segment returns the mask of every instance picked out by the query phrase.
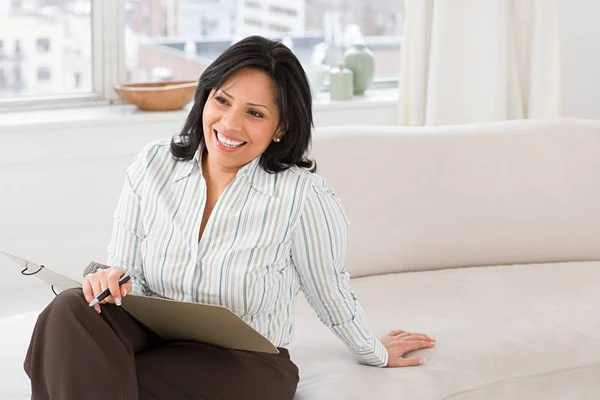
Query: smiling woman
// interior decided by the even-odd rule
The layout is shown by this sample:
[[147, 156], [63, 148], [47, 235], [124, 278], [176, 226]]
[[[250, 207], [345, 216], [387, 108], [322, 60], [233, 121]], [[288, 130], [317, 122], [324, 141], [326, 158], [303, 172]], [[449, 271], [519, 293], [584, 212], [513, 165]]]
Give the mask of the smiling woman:
[[[179, 136], [173, 139], [170, 150], [177, 159], [190, 160], [200, 146], [221, 165], [227, 168], [239, 168], [262, 154], [260, 164], [268, 172], [280, 172], [292, 166], [312, 168], [313, 173], [316, 165], [304, 157], [309, 146], [312, 126], [312, 98], [307, 78], [301, 64], [292, 52], [285, 45], [257, 36], [251, 36], [231, 46], [216, 59], [202, 74], [196, 92], [194, 105]], [[247, 142], [233, 153], [231, 144]], [[234, 142], [219, 142], [218, 134]]]
[[267, 147], [283, 136], [282, 130], [279, 124], [279, 108], [275, 101], [276, 96], [270, 77], [265, 73], [259, 70], [246, 68], [238, 71], [229, 78], [219, 90], [211, 90], [209, 98], [204, 107], [202, 116], [203, 120], [204, 141], [207, 151], [206, 157], [214, 164], [218, 164], [224, 169], [236, 171], [242, 166], [248, 163], [263, 153]]
[[[117, 207], [106, 268], [88, 271], [81, 288], [60, 293], [39, 317], [24, 366], [32, 382], [33, 399], [81, 399], [92, 393], [99, 398], [155, 399], [237, 399], [292, 400], [299, 380], [299, 371], [286, 349], [293, 337], [296, 298], [300, 289], [325, 325], [352, 351], [359, 362], [376, 367], [415, 366], [424, 363], [420, 357], [403, 358], [404, 353], [433, 346], [433, 341], [425, 335], [395, 330], [379, 340], [370, 330], [364, 312], [352, 290], [345, 263], [349, 225], [344, 209], [326, 180], [315, 173], [316, 164], [306, 157], [311, 138], [312, 121], [310, 88], [303, 70], [294, 54], [283, 44], [253, 35], [231, 46], [200, 76], [195, 102], [180, 134], [146, 145], [129, 167]], [[227, 307], [279, 349], [278, 355], [224, 348], [200, 342], [181, 342], [164, 340], [142, 326], [118, 306], [128, 293]], [[112, 295], [91, 309], [87, 304], [107, 287]], [[132, 280], [119, 287], [118, 282], [125, 270], [139, 270]]]
[[283, 44], [258, 36], [251, 36], [231, 46], [216, 59], [202, 74], [196, 92], [194, 105], [179, 136], [171, 141], [171, 152], [176, 159], [189, 160], [196, 154], [202, 161], [203, 176], [207, 183], [206, 201], [198, 238], [199, 242], [213, 210], [222, 194], [241, 168], [257, 159], [263, 170], [270, 173], [278, 173], [295, 166], [300, 168], [307, 167], [313, 173], [316, 169], [316, 163], [304, 158], [310, 144], [312, 124], [312, 99], [307, 78], [298, 60], [292, 52]]

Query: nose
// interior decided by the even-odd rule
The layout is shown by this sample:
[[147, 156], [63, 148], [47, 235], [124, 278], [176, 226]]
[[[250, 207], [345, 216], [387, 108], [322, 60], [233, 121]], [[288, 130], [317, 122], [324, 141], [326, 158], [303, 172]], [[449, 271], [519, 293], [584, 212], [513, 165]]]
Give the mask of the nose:
[[221, 119], [221, 122], [224, 128], [228, 131], [237, 131], [241, 130], [242, 122], [241, 117], [237, 111], [232, 107], [228, 111], [224, 113]]

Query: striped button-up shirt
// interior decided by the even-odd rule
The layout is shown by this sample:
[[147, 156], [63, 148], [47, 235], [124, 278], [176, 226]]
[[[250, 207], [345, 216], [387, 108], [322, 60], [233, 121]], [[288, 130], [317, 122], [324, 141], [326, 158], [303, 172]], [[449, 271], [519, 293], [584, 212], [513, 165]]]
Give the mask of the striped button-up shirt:
[[169, 148], [170, 138], [145, 145], [129, 167], [115, 214], [107, 264], [127, 269], [138, 267], [140, 271], [133, 280], [135, 293], [184, 301], [226, 306], [278, 347], [285, 347], [292, 339], [294, 327], [294, 308], [297, 294], [301, 289], [318, 316], [354, 353], [361, 363], [377, 366], [387, 365], [387, 350], [368, 328], [364, 312], [353, 293], [345, 264], [348, 235], [348, 221], [339, 200], [322, 177], [298, 166], [275, 174], [266, 173], [260, 166], [258, 158], [241, 168], [217, 201], [199, 242], [199, 232], [205, 204], [207, 188], [201, 171], [200, 152], [190, 161], [177, 161], [172, 158]]

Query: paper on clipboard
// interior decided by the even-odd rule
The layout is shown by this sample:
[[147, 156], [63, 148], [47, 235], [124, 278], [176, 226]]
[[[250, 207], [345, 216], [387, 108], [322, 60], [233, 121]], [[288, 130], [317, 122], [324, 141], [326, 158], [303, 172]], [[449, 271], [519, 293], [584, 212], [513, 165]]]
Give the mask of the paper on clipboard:
[[[226, 307], [199, 303], [183, 302], [154, 297], [131, 295], [123, 297], [122, 307], [137, 320], [165, 340], [183, 340], [198, 341], [233, 349], [278, 354], [279, 350], [266, 338]], [[37, 277], [59, 291], [82, 287], [81, 283], [50, 270], [41, 265], [5, 252], [0, 252], [19, 265], [23, 275]]]

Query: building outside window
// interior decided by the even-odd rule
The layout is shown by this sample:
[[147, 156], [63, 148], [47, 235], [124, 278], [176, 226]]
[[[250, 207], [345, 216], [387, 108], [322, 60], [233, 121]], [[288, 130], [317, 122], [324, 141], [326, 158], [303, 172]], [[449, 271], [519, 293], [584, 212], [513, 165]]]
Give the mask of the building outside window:
[[[403, 0], [397, 0], [228, 0], [182, 0], [169, 2], [148, 0], [127, 0], [126, 5], [130, 18], [127, 28], [131, 33], [131, 40], [126, 42], [127, 66], [128, 74], [132, 80], [151, 80], [160, 78], [151, 74], [155, 68], [171, 70], [172, 79], [197, 79], [202, 71], [226, 48], [234, 41], [250, 35], [257, 34], [289, 43], [302, 63], [322, 62], [334, 67], [340, 62], [344, 52], [354, 41], [363, 40], [376, 57], [376, 79], [386, 79], [397, 80], [400, 62], [400, 40], [403, 18]], [[143, 17], [143, 5], [149, 5], [150, 13]], [[153, 30], [147, 32], [142, 28], [149, 25], [155, 26]], [[204, 29], [195, 29], [201, 20]], [[193, 58], [186, 49], [193, 49]], [[206, 21], [212, 21], [210, 28]]]
[[[0, 89], [0, 104], [12, 101], [23, 103], [30, 99], [85, 97], [96, 101], [119, 100], [112, 87], [125, 81], [198, 79], [203, 70], [227, 47], [244, 37], [257, 34], [283, 42], [291, 48], [303, 64], [320, 63], [335, 66], [341, 61], [345, 50], [355, 41], [363, 41], [374, 54], [376, 61], [376, 81], [397, 83], [400, 60], [400, 51], [403, 16], [403, 0], [112, 0], [13, 0], [0, 5], [0, 50], [4, 55], [0, 60], [0, 67], [7, 71], [20, 70], [18, 89]], [[38, 70], [36, 56], [44, 53], [44, 69]], [[7, 48], [14, 42], [14, 52]]]
[[[92, 77], [92, 25], [91, 0], [55, 0], [51, 1], [23, 0], [17, 6], [16, 2], [12, 2], [12, 8], [0, 6], [0, 39], [5, 42], [5, 53], [10, 53], [5, 59], [0, 59], [0, 67], [14, 71], [14, 81], [0, 90], [0, 102], [16, 100], [25, 101], [31, 98], [43, 98], [47, 96], [65, 96], [93, 92]], [[83, 70], [80, 87], [76, 87], [74, 80], [64, 79], [60, 77], [71, 76], [78, 70]], [[39, 66], [39, 59], [43, 55], [43, 65]]]

